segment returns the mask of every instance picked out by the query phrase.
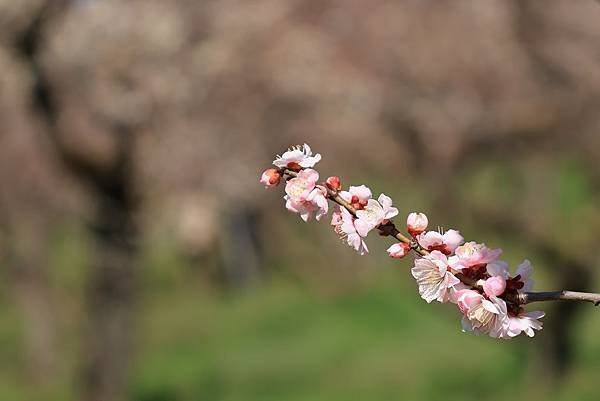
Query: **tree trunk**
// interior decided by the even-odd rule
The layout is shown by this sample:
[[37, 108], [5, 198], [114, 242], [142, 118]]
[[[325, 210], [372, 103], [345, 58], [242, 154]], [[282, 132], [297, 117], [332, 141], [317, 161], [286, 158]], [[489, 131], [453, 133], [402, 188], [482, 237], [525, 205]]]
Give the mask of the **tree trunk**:
[[131, 206], [126, 200], [112, 199], [102, 200], [98, 208], [95, 224], [92, 228], [94, 244], [94, 257], [90, 265], [90, 272], [87, 293], [87, 331], [84, 337], [82, 349], [83, 362], [82, 397], [83, 401], [121, 401], [126, 399], [129, 367], [132, 354], [132, 334], [134, 330], [135, 301], [137, 292], [136, 245], [137, 231], [133, 219]]

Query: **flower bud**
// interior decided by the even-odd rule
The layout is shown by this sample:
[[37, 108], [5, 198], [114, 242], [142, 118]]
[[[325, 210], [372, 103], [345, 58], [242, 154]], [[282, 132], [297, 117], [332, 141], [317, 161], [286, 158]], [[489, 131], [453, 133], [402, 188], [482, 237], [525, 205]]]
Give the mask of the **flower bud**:
[[428, 219], [426, 215], [422, 213], [412, 212], [414, 213], [410, 213], [407, 219], [407, 230], [411, 236], [415, 237], [422, 233], [427, 229], [428, 223]]
[[503, 294], [506, 288], [506, 281], [503, 277], [499, 276], [493, 276], [484, 281], [483, 287], [485, 294], [489, 296], [499, 296]]
[[410, 250], [410, 245], [405, 243], [395, 243], [387, 249], [387, 251], [390, 257], [395, 258], [402, 258], [407, 255]]
[[262, 183], [267, 188], [273, 187], [276, 186], [280, 183], [281, 177], [281, 172], [277, 169], [271, 168], [264, 171], [260, 179], [260, 183]]
[[337, 191], [341, 190], [341, 183], [339, 177], [335, 176], [332, 176], [327, 178], [326, 183], [327, 187], [332, 190]]

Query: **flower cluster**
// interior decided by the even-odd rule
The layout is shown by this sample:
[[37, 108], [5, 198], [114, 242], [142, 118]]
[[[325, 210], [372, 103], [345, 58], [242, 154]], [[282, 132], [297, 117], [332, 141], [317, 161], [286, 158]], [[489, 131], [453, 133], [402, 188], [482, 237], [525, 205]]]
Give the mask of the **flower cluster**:
[[364, 240], [370, 231], [387, 222], [398, 214], [398, 210], [392, 206], [392, 199], [383, 193], [377, 199], [373, 199], [371, 190], [364, 185], [356, 186], [350, 186], [347, 191], [343, 190], [338, 177], [330, 177], [323, 183], [319, 184], [319, 173], [313, 168], [322, 159], [320, 154], [313, 155], [311, 148], [305, 144], [288, 149], [282, 156], [277, 156], [273, 163], [277, 168], [268, 169], [262, 174], [260, 182], [268, 188], [277, 186], [285, 173], [289, 177], [285, 186], [285, 194], [286, 207], [290, 212], [298, 213], [304, 221], [319, 220], [327, 214], [329, 209], [327, 198], [333, 193], [352, 207], [351, 211], [347, 208], [336, 205], [333, 210], [331, 224], [334, 230], [342, 240], [362, 255], [368, 253], [368, 248]]
[[[484, 333], [496, 338], [512, 338], [523, 332], [530, 337], [534, 337], [534, 330], [542, 329], [542, 323], [538, 320], [544, 316], [542, 311], [526, 312], [520, 305], [506, 301], [517, 297], [520, 293], [531, 291], [534, 282], [530, 279], [533, 269], [529, 261], [525, 261], [518, 267], [515, 275], [511, 276], [506, 262], [499, 260], [502, 251], [498, 249], [490, 249], [486, 245], [473, 242], [464, 243], [461, 235], [456, 231], [443, 233], [419, 235], [416, 239], [422, 247], [428, 249], [426, 245], [431, 246], [431, 238], [439, 238], [434, 243], [433, 248], [443, 244], [443, 248], [438, 248], [415, 260], [415, 264], [411, 271], [417, 282], [421, 297], [429, 303], [435, 300], [443, 303], [450, 302], [456, 304], [463, 315], [462, 324], [463, 330], [479, 334]], [[464, 278], [462, 282], [458, 277]]]
[[343, 190], [339, 177], [330, 177], [319, 183], [319, 173], [313, 168], [322, 159], [320, 154], [313, 155], [311, 148], [306, 144], [291, 148], [273, 161], [276, 168], [270, 168], [263, 172], [259, 181], [268, 188], [276, 187], [285, 178], [285, 206], [289, 211], [299, 214], [303, 221], [320, 220], [329, 213], [328, 200], [335, 202], [331, 219], [331, 225], [338, 236], [361, 255], [369, 253], [365, 238], [375, 228], [383, 235], [394, 237], [399, 240], [386, 250], [391, 258], [403, 258], [412, 250], [418, 254], [411, 272], [416, 281], [421, 297], [429, 303], [433, 301], [454, 303], [462, 314], [462, 330], [479, 334], [484, 333], [496, 338], [511, 338], [523, 333], [531, 337], [543, 327], [539, 319], [545, 315], [542, 311], [525, 312], [518, 300], [521, 294], [531, 291], [533, 283], [530, 277], [533, 269], [528, 260], [518, 266], [515, 275], [511, 276], [506, 262], [499, 260], [503, 250], [488, 248], [485, 244], [466, 242], [458, 230], [427, 230], [429, 222], [424, 213], [409, 213], [406, 222], [406, 228], [410, 238], [404, 236], [395, 227], [392, 219], [398, 215], [398, 209], [392, 206], [392, 198], [382, 193], [374, 200], [371, 190], [365, 185], [349, 186], [347, 190]]

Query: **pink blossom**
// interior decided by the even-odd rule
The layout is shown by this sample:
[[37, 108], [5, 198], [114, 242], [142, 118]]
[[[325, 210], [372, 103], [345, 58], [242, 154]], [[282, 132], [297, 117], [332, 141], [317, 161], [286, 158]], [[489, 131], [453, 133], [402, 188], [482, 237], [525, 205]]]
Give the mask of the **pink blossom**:
[[281, 177], [281, 172], [277, 169], [276, 169], [271, 168], [264, 171], [261, 176], [260, 181], [261, 184], [265, 185], [266, 188], [274, 187], [276, 186], [280, 183]]
[[358, 210], [363, 208], [368, 204], [368, 200], [372, 198], [372, 193], [370, 189], [364, 185], [358, 186], [350, 186], [348, 191], [340, 191], [339, 194], [342, 198], [351, 204], [354, 208]]
[[368, 253], [368, 248], [362, 237], [357, 232], [354, 223], [355, 218], [344, 208], [336, 206], [333, 213], [331, 225], [334, 225], [334, 230], [340, 237], [344, 241], [350, 246], [352, 247], [361, 255]]
[[463, 331], [471, 331], [477, 334], [482, 333], [488, 333], [491, 337], [498, 338], [504, 337], [508, 328], [508, 320], [507, 307], [505, 301], [492, 295], [488, 300], [474, 291], [470, 292], [465, 291], [459, 298], [458, 302], [459, 308], [464, 314], [462, 321]]
[[305, 144], [301, 146], [296, 146], [289, 149], [281, 156], [277, 156], [273, 163], [276, 166], [280, 168], [289, 168], [294, 170], [298, 170], [301, 168], [313, 168], [321, 159], [321, 154], [312, 155], [312, 151], [309, 145]]
[[472, 288], [462, 282], [460, 282], [455, 285], [449, 289], [449, 301], [453, 303], [457, 304], [459, 298], [462, 294], [464, 290], [471, 290]]
[[298, 202], [306, 200], [311, 192], [315, 187], [316, 183], [319, 179], [319, 175], [317, 171], [312, 169], [307, 169], [299, 172], [296, 177], [289, 180], [286, 185], [285, 191], [291, 200]]
[[509, 321], [508, 328], [505, 334], [509, 337], [514, 337], [518, 335], [524, 331], [527, 336], [532, 337], [535, 335], [534, 329], [537, 330], [542, 330], [542, 323], [538, 320], [545, 316], [545, 313], [541, 311], [526, 312], [528, 313], [522, 312], [515, 316], [509, 316], [508, 321]]
[[414, 237], [418, 236], [426, 230], [428, 225], [428, 219], [426, 215], [422, 213], [413, 212], [408, 215], [407, 220], [407, 229], [410, 235]]
[[502, 249], [491, 249], [484, 245], [486, 244], [481, 244], [471, 241], [459, 246], [455, 249], [455, 253], [458, 258], [458, 265], [454, 268], [460, 269], [467, 268], [478, 265], [487, 264], [498, 259], [502, 252]]
[[430, 231], [420, 234], [417, 238], [418, 243], [424, 248], [430, 251], [437, 250], [449, 256], [464, 240], [464, 239], [457, 230], [450, 229], [443, 234], [436, 231]]
[[311, 221], [313, 217], [318, 221], [328, 213], [328, 203], [323, 190], [319, 187], [315, 187], [309, 194], [305, 200], [294, 200], [290, 197], [286, 195], [284, 198], [286, 199], [286, 208], [292, 212], [300, 214], [301, 218], [306, 222]]
[[291, 211], [299, 214], [304, 221], [309, 221], [314, 217], [319, 221], [328, 211], [328, 203], [326, 197], [326, 192], [321, 188], [316, 187], [316, 182], [318, 181], [319, 175], [317, 171], [310, 169], [306, 169], [299, 172], [297, 177], [291, 179], [287, 182], [285, 190], [287, 195], [283, 198], [286, 200], [286, 208]]
[[331, 224], [334, 228], [341, 225], [343, 222], [342, 213], [342, 209], [340, 206], [336, 205], [333, 210]]
[[438, 251], [433, 251], [429, 254], [415, 260], [415, 264], [411, 271], [414, 278], [416, 279], [421, 297], [429, 303], [435, 300], [442, 302], [447, 302], [449, 297], [448, 289], [461, 282], [448, 270], [448, 263], [446, 255]]
[[410, 250], [410, 245], [402, 242], [398, 243], [396, 243], [390, 246], [387, 250], [388, 253], [390, 257], [395, 258], [402, 258], [407, 255]]
[[478, 303], [480, 303], [483, 298], [481, 294], [474, 290], [469, 288], [467, 289], [463, 289], [455, 292], [454, 296], [452, 297], [457, 305], [460, 311], [464, 314], [468, 313], [470, 309]]
[[385, 220], [395, 217], [398, 213], [398, 209], [392, 206], [392, 199], [382, 193], [377, 200], [369, 199], [366, 206], [362, 209], [356, 212], [357, 219], [355, 224], [357, 231], [362, 237], [366, 237], [369, 231], [377, 227]]
[[499, 276], [493, 276], [484, 281], [483, 288], [486, 295], [491, 296], [499, 296], [503, 294], [506, 288], [506, 281], [503, 277]]
[[352, 196], [356, 196], [361, 203], [366, 203], [372, 197], [372, 193], [370, 189], [366, 186], [365, 185], [361, 185], [359, 186], [350, 186], [349, 188], [349, 192]]

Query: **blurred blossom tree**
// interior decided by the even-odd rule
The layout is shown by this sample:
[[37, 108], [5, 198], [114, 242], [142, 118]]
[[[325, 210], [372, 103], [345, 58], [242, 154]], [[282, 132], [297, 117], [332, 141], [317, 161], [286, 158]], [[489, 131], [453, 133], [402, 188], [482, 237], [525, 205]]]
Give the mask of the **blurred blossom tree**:
[[[487, 221], [496, 233], [518, 233], [520, 242], [553, 261], [556, 287], [588, 288], [598, 263], [593, 242], [599, 231], [600, 146], [599, 125], [600, 64], [597, 58], [600, 8], [594, 1], [497, 1], [483, 2], [299, 0], [225, 0], [201, 2], [186, 0], [77, 1], [73, 0], [0, 0], [0, 218], [3, 250], [16, 304], [20, 305], [34, 377], [51, 377], [57, 358], [53, 291], [47, 284], [48, 245], [53, 230], [70, 220], [86, 225], [95, 247], [88, 263], [87, 328], [82, 345], [83, 393], [86, 400], [125, 399], [134, 332], [140, 254], [150, 232], [172, 233], [194, 264], [207, 254], [219, 255], [201, 268], [218, 270], [228, 286], [239, 287], [263, 275], [264, 247], [280, 229], [281, 220], [269, 213], [276, 201], [265, 201], [255, 177], [267, 158], [291, 144], [307, 141], [329, 156], [327, 163], [347, 170], [347, 177], [392, 177], [394, 184], [408, 182], [431, 199], [432, 211], [439, 221]], [[569, 335], [578, 305], [563, 304], [546, 327], [543, 367], [557, 377], [568, 367], [573, 345]], [[569, 218], [554, 216], [559, 180], [555, 178], [560, 158], [575, 159], [589, 179], [591, 201]], [[493, 176], [483, 198], [476, 195], [477, 175], [493, 164], [521, 186], [512, 192], [499, 190], [501, 178]], [[325, 273], [319, 264], [313, 268], [298, 263], [289, 268], [308, 281]], [[568, 230], [571, 248], [555, 233], [557, 224]], [[584, 231], [575, 221], [588, 221]]]

